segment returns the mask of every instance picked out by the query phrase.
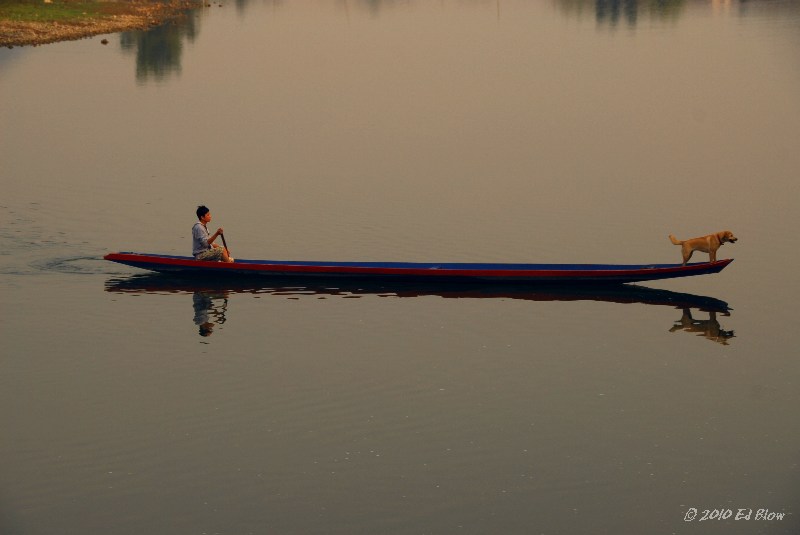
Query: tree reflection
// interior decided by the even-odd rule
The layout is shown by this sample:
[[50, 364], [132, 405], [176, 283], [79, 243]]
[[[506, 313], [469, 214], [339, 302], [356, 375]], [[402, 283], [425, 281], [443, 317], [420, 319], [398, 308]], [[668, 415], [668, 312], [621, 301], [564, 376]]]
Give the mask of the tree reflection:
[[172, 73], [179, 73], [181, 69], [181, 60], [184, 38], [193, 43], [198, 34], [197, 17], [189, 15], [174, 22], [143, 31], [122, 32], [121, 37], [121, 47], [125, 52], [136, 52], [136, 78], [138, 82], [143, 83], [150, 79], [161, 81]]
[[[244, 16], [246, 10], [253, 2], [250, 0], [235, 0], [234, 3], [237, 13]], [[261, 0], [262, 5], [270, 5], [274, 8], [281, 7], [284, 5], [284, 0]]]
[[616, 25], [622, 17], [631, 25], [635, 25], [638, 17], [638, 2], [635, 0], [596, 0], [595, 4], [596, 18], [598, 22], [602, 22], [609, 21], [612, 25]]
[[686, 6], [688, 0], [556, 0], [557, 4], [564, 12], [579, 15], [586, 12], [593, 11], [597, 23], [615, 26], [624, 21], [630, 26], [635, 26], [643, 14], [653, 18], [667, 20], [679, 18]]

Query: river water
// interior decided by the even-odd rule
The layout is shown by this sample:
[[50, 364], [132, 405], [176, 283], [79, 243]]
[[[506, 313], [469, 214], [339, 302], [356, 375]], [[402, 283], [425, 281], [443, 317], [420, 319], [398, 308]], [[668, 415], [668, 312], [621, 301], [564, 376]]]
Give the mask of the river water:
[[[800, 185], [800, 3], [795, 1], [377, 0], [242, 1], [210, 3], [174, 26], [57, 44], [0, 50], [0, 426], [0, 534], [352, 534], [797, 533], [800, 498], [800, 366], [795, 328]], [[736, 260], [720, 274], [607, 291], [457, 287], [189, 282], [154, 276], [102, 261], [102, 254], [120, 250], [189, 255], [195, 206], [208, 204], [235, 257], [310, 260], [639, 263], [680, 261], [668, 233], [684, 239], [730, 228], [740, 239], [719, 252]]]

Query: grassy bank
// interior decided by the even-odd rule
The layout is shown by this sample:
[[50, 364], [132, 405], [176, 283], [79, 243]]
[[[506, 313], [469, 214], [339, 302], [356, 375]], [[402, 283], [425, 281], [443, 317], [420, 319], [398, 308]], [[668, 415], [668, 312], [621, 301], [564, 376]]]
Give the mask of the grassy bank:
[[137, 29], [144, 29], [161, 24], [180, 16], [188, 9], [201, 6], [203, 2], [199, 0], [0, 0], [0, 46], [11, 47], [25, 45], [35, 45], [65, 40], [77, 39], [94, 35]]

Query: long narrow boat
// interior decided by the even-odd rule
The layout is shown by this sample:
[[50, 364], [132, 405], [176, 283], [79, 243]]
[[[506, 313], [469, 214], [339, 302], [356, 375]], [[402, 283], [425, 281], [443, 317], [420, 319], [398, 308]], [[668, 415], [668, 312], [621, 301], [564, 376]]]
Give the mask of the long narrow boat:
[[238, 259], [233, 263], [196, 260], [192, 257], [126, 252], [106, 254], [106, 260], [158, 272], [185, 275], [206, 275], [269, 276], [279, 278], [339, 278], [362, 279], [420, 280], [435, 282], [455, 281], [464, 282], [573, 283], [577, 282], [594, 283], [628, 283], [717, 273], [726, 267], [733, 259], [684, 265], [678, 264], [648, 264], [626, 265], [592, 264], [521, 264], [499, 263], [419, 263], [397, 262], [345, 262], [246, 260]]

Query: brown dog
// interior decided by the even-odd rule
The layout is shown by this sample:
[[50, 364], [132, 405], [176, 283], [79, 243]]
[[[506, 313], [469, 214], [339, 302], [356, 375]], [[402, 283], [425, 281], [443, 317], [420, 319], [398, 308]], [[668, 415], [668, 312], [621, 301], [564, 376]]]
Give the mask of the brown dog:
[[676, 239], [673, 235], [669, 235], [671, 242], [676, 245], [681, 245], [682, 250], [683, 264], [685, 266], [695, 250], [709, 253], [711, 263], [716, 261], [716, 251], [726, 242], [734, 243], [738, 240], [731, 231], [727, 230], [705, 236], [682, 241]]

